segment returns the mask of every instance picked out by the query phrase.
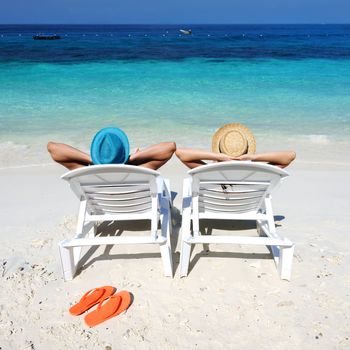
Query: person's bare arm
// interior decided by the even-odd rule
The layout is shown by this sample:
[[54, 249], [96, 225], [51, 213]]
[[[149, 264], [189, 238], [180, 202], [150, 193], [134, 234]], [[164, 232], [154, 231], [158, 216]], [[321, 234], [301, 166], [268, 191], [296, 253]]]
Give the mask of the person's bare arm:
[[204, 160], [218, 161], [218, 162], [223, 161], [233, 160], [234, 158], [222, 153], [217, 153], [196, 149], [186, 148], [176, 149], [175, 155], [181, 160], [182, 164], [183, 163], [191, 169], [201, 165], [207, 164], [203, 161], [206, 161]]
[[67, 169], [72, 170], [85, 166], [92, 164], [91, 157], [87, 154], [69, 145], [61, 143], [52, 142], [48, 142], [47, 149], [51, 156], [53, 160], [67, 168]]
[[[167, 162], [172, 156], [176, 148], [175, 142], [163, 142], [156, 145], [149, 146], [143, 150], [138, 151], [130, 155], [127, 164], [141, 166], [156, 170]], [[47, 148], [53, 160], [70, 170], [85, 166], [93, 164], [92, 163], [91, 157], [87, 154], [69, 145], [61, 143], [49, 142]]]
[[275, 152], [256, 154], [246, 154], [239, 157], [232, 157], [222, 153], [216, 153], [202, 150], [186, 148], [176, 149], [176, 154], [179, 159], [187, 166], [192, 169], [198, 166], [206, 164], [203, 160], [219, 161], [242, 160], [246, 160], [266, 162], [283, 168], [287, 166], [295, 159], [296, 155], [294, 151], [289, 151]]
[[235, 160], [247, 160], [265, 162], [284, 168], [288, 166], [296, 157], [296, 153], [293, 151], [282, 151], [278, 152], [274, 152], [255, 154], [246, 154], [239, 157], [233, 158]]
[[140, 166], [156, 170], [167, 162], [172, 156], [176, 149], [176, 142], [163, 142], [158, 144], [150, 146], [146, 148], [141, 150], [137, 150], [135, 153], [131, 154], [127, 162], [127, 164]]

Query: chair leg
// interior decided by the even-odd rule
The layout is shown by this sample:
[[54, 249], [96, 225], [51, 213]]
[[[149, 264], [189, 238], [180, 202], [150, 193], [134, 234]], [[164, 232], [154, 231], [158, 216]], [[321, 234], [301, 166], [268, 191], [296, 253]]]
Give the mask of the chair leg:
[[281, 279], [290, 280], [291, 278], [292, 265], [293, 261], [294, 245], [293, 246], [287, 247], [280, 247], [280, 254], [279, 258], [278, 271]]
[[173, 277], [173, 263], [172, 259], [171, 240], [171, 209], [167, 200], [166, 203], [162, 202], [161, 214], [160, 217], [161, 231], [161, 235], [166, 241], [160, 245], [161, 256], [162, 258], [164, 270], [164, 275], [168, 277]]
[[63, 273], [63, 277], [65, 281], [72, 280], [76, 271], [76, 265], [74, 261], [74, 252], [72, 247], [67, 248], [63, 245], [68, 241], [64, 240], [59, 243], [59, 248], [61, 260], [61, 264]]
[[262, 222], [259, 220], [257, 220], [256, 223], [257, 233], [259, 236], [263, 236], [264, 234], [264, 232], [261, 226], [262, 226]]
[[173, 233], [172, 224], [172, 217], [171, 208], [169, 207], [168, 215], [167, 232], [167, 243], [169, 246], [171, 251], [171, 237]]
[[[210, 247], [208, 243], [203, 243], [203, 250], [206, 254], [207, 253], [210, 251]], [[206, 230], [205, 235], [212, 235], [212, 227], [208, 227], [207, 232]], [[199, 230], [199, 234], [201, 234], [200, 232]]]
[[172, 254], [170, 246], [168, 243], [166, 243], [160, 245], [161, 256], [162, 258], [164, 271], [164, 275], [167, 277], [173, 277], [173, 269]]
[[183, 240], [182, 243], [180, 259], [180, 277], [184, 277], [188, 275], [189, 264], [190, 260], [191, 250], [191, 244]]
[[170, 183], [169, 179], [164, 179], [164, 184], [165, 188], [164, 189], [166, 192], [166, 194], [165, 194], [169, 202], [169, 205], [171, 209], [173, 206], [172, 198], [171, 194]]
[[209, 244], [207, 243], [203, 243], [203, 251], [206, 253], [208, 253], [210, 250]]
[[88, 237], [93, 238], [97, 235], [98, 229], [98, 223], [96, 222], [95, 221], [93, 227], [90, 231], [88, 235]]

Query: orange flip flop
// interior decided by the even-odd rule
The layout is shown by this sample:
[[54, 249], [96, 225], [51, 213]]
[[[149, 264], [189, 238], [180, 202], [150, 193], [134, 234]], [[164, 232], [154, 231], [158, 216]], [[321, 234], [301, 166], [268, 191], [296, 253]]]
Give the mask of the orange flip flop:
[[132, 298], [130, 293], [126, 291], [122, 291], [100, 302], [97, 309], [86, 315], [84, 319], [86, 324], [90, 327], [93, 327], [109, 319], [118, 315], [127, 310], [130, 305], [132, 301]]
[[95, 305], [100, 303], [103, 300], [109, 297], [114, 294], [116, 290], [114, 287], [110, 286], [104, 286], [98, 288], [92, 289], [83, 295], [79, 302], [72, 306], [69, 310], [70, 314], [74, 315], [75, 316], [79, 315], [85, 312]]

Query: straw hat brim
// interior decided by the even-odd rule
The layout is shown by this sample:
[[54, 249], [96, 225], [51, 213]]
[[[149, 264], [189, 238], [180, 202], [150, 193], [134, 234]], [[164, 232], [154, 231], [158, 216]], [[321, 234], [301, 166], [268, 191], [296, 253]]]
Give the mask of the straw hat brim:
[[[220, 141], [227, 133], [232, 131], [236, 131], [243, 135], [247, 142], [247, 148], [244, 153], [238, 155], [235, 154], [231, 156], [238, 156], [244, 154], [252, 154], [256, 152], [256, 141], [254, 136], [252, 132], [245, 126], [239, 123], [231, 123], [225, 125], [217, 130], [214, 134], [212, 140], [212, 151], [216, 153], [223, 153], [220, 147]], [[230, 155], [232, 154], [227, 154]]]

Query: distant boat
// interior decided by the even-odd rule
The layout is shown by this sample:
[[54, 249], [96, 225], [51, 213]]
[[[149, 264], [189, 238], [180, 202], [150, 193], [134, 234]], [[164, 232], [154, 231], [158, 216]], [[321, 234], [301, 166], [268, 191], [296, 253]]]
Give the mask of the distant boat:
[[182, 29], [179, 30], [182, 34], [187, 35], [191, 35], [192, 34], [192, 30], [190, 29], [186, 30]]
[[39, 35], [34, 35], [33, 38], [35, 40], [57, 40], [62, 38], [60, 36], [55, 34], [51, 35], [47, 35], [37, 34]]

